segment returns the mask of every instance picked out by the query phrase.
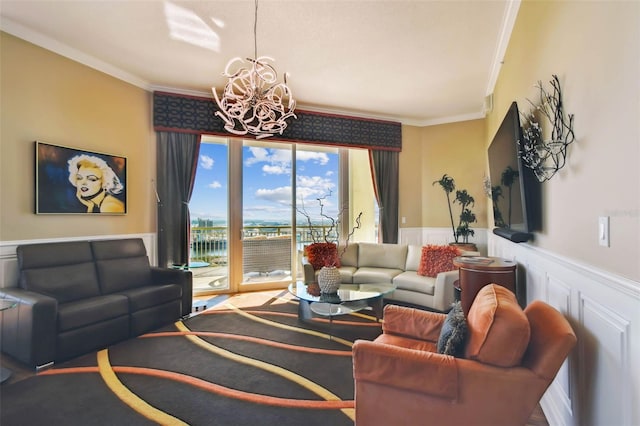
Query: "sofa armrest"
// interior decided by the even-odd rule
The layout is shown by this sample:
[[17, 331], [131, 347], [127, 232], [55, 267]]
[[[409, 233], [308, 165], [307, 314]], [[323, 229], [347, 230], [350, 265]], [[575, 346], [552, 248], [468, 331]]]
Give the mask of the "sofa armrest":
[[459, 272], [456, 268], [456, 270], [444, 272], [437, 274], [435, 283], [434, 294], [434, 301], [433, 308], [441, 311], [445, 311], [449, 309], [455, 298], [454, 293], [454, 282], [459, 279]]
[[193, 300], [193, 281], [192, 272], [179, 269], [174, 269], [155, 267], [151, 267], [151, 276], [152, 284], [176, 284], [182, 286], [182, 310], [181, 315], [185, 316], [190, 314], [192, 310]]
[[302, 261], [304, 274], [304, 281], [307, 285], [311, 283], [316, 282], [316, 278], [315, 271], [312, 265], [307, 261], [305, 256]]
[[33, 367], [43, 366], [54, 361], [56, 346], [58, 301], [53, 297], [19, 288], [2, 288], [0, 292], [0, 297], [16, 301], [19, 305], [2, 313], [1, 336], [1, 351], [26, 364]]
[[384, 321], [382, 326], [384, 333], [400, 335], [420, 340], [424, 340], [433, 342], [437, 342], [439, 338], [441, 329], [446, 317], [445, 314], [394, 305], [386, 305], [384, 311]]
[[353, 353], [354, 380], [369, 382], [452, 400], [458, 399], [458, 371], [456, 362], [454, 357], [437, 353], [410, 349], [374, 342], [362, 340], [357, 340], [352, 347]]

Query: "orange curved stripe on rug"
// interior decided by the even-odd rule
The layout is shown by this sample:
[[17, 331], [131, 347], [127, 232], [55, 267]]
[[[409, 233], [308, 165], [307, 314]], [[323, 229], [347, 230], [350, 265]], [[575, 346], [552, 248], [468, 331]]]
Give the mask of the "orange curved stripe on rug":
[[354, 400], [302, 400], [276, 397], [251, 393], [229, 388], [194, 377], [175, 372], [141, 367], [119, 366], [112, 366], [113, 370], [118, 373], [133, 374], [149, 376], [166, 379], [190, 385], [206, 391], [227, 397], [249, 402], [273, 406], [291, 408], [334, 409], [354, 408]]
[[271, 340], [242, 335], [224, 333], [192, 331], [179, 331], [177, 332], [165, 332], [149, 333], [138, 337], [141, 338], [166, 337], [175, 336], [188, 335], [223, 338], [251, 342], [263, 345], [285, 349], [293, 351], [327, 355], [351, 357], [353, 353], [349, 350], [344, 351], [323, 349], [296, 345], [287, 344]]
[[89, 367], [80, 367], [58, 368], [52, 369], [39, 372], [35, 375], [39, 376], [54, 375], [70, 374], [89, 373], [98, 373], [99, 371], [98, 366], [91, 366]]
[[[253, 315], [260, 314], [267, 316], [279, 316], [284, 317], [297, 318], [297, 314], [293, 314], [289, 313], [268, 311], [250, 310], [242, 310]], [[374, 323], [351, 321], [347, 321], [334, 319], [330, 321], [334, 324], [370, 327], [379, 327], [381, 323]], [[204, 311], [199, 315], [206, 315], [225, 314], [234, 313], [235, 310], [230, 309], [226, 310], [216, 310]], [[329, 323], [330, 319], [320, 318], [311, 319], [315, 322]], [[355, 316], [358, 316], [367, 319], [375, 320], [374, 317], [363, 315], [357, 315], [357, 313], [351, 313]]]
[[[117, 373], [141, 375], [170, 380], [192, 386], [205, 391], [227, 397], [249, 402], [265, 405], [288, 408], [333, 409], [343, 409], [354, 408], [354, 400], [302, 400], [276, 397], [250, 393], [226, 387], [184, 374], [168, 371], [141, 367], [121, 366], [111, 366], [112, 370]], [[52, 370], [48, 370], [40, 373], [37, 375], [61, 375], [65, 374], [98, 373], [100, 369], [96, 366], [91, 367], [86, 367], [64, 368]]]

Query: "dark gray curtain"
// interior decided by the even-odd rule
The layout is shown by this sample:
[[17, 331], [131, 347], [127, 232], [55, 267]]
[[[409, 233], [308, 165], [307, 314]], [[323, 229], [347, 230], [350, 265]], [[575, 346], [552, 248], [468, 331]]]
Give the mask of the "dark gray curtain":
[[398, 243], [398, 204], [399, 200], [398, 196], [399, 184], [399, 152], [393, 151], [370, 150], [370, 161], [373, 178], [375, 193], [379, 208], [379, 235], [378, 240], [383, 243]]
[[158, 264], [162, 267], [174, 265], [187, 265], [189, 261], [189, 245], [190, 219], [188, 205], [194, 184], [200, 145], [200, 135], [184, 133], [157, 132], [157, 151], [158, 235]]

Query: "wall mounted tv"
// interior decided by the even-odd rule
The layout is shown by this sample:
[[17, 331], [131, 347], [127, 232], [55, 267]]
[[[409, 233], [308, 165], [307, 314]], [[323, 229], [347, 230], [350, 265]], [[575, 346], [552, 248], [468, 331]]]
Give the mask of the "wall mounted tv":
[[524, 242], [533, 238], [533, 232], [541, 229], [542, 214], [541, 205], [541, 187], [532, 170], [524, 165], [518, 154], [518, 142], [522, 137], [522, 132], [517, 104], [513, 102], [496, 133], [488, 150], [489, 170], [491, 186], [491, 194], [495, 226], [493, 233], [515, 242]]

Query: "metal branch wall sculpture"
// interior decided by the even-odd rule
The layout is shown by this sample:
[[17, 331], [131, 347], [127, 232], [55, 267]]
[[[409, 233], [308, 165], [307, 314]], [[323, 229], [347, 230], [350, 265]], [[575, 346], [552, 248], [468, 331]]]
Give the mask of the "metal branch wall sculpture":
[[[527, 99], [532, 108], [528, 115], [523, 115], [523, 139], [518, 141], [519, 149], [519, 154], [526, 166], [532, 169], [537, 179], [542, 182], [550, 179], [566, 164], [567, 148], [575, 139], [573, 128], [573, 114], [564, 115], [561, 88], [557, 75], [553, 75], [550, 83], [552, 89], [550, 93], [545, 90], [540, 81], [536, 87], [539, 89], [540, 96], [539, 105]], [[542, 132], [546, 129], [541, 127], [540, 120], [550, 126], [550, 137], [545, 139]]]

